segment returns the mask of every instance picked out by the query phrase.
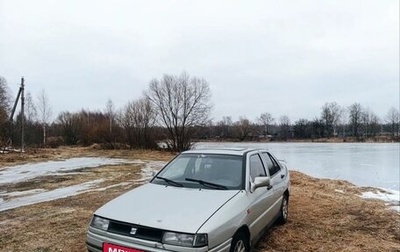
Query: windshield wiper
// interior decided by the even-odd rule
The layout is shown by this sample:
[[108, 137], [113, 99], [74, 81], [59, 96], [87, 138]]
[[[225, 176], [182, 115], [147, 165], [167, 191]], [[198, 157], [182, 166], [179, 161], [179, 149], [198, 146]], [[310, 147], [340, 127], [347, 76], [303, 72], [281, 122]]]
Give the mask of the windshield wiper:
[[155, 177], [158, 179], [159, 179], [163, 180], [169, 184], [177, 187], [183, 187], [183, 184], [180, 183], [167, 178], [162, 177], [158, 176]]
[[207, 186], [205, 187], [210, 187], [222, 190], [227, 190], [228, 188], [226, 186], [219, 184], [214, 183], [201, 180], [197, 179], [189, 178], [185, 178], [186, 181], [197, 182], [202, 185]]

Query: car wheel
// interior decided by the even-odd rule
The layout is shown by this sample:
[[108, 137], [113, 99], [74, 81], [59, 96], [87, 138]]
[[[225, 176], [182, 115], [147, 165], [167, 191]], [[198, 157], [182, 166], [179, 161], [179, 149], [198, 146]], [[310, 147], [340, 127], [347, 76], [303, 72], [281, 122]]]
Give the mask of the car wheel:
[[282, 201], [280, 212], [280, 217], [278, 219], [278, 223], [282, 225], [286, 223], [288, 219], [288, 206], [289, 202], [288, 197], [287, 195], [284, 195]]
[[242, 232], [239, 232], [233, 237], [231, 245], [230, 252], [249, 252], [250, 250], [250, 248], [247, 236]]

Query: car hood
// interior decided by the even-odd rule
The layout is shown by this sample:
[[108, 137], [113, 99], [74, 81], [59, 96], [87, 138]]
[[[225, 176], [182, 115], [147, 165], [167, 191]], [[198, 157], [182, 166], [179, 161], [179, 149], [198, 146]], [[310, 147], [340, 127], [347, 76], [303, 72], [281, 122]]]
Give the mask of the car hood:
[[96, 215], [113, 220], [155, 228], [180, 232], [195, 233], [200, 227], [207, 220], [222, 206], [239, 192], [239, 190], [214, 190], [174, 187], [149, 183], [134, 189], [109, 202], [94, 213]]

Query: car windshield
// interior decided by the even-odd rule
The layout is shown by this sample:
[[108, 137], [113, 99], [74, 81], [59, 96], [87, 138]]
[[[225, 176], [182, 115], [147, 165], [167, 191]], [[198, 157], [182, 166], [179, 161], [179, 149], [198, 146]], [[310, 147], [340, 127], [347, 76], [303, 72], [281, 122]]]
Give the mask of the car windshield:
[[181, 187], [198, 188], [203, 188], [215, 190], [235, 190], [243, 188], [244, 175], [243, 162], [242, 156], [215, 154], [181, 154], [168, 164], [151, 182], [152, 183]]

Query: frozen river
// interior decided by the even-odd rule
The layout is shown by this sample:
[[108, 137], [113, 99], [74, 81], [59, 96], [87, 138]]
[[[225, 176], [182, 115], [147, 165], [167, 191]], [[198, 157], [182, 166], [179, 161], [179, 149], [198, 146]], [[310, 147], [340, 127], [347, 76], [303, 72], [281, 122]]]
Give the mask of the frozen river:
[[400, 154], [399, 143], [270, 143], [255, 143], [251, 142], [245, 143], [239, 143], [217, 142], [219, 143], [200, 142], [195, 145], [195, 148], [220, 147], [244, 147], [265, 148], [269, 149], [272, 153], [280, 159], [285, 159], [290, 169], [300, 171], [304, 173], [315, 177], [346, 180], [359, 186], [366, 186], [377, 187], [400, 191], [400, 169], [399, 158]]

